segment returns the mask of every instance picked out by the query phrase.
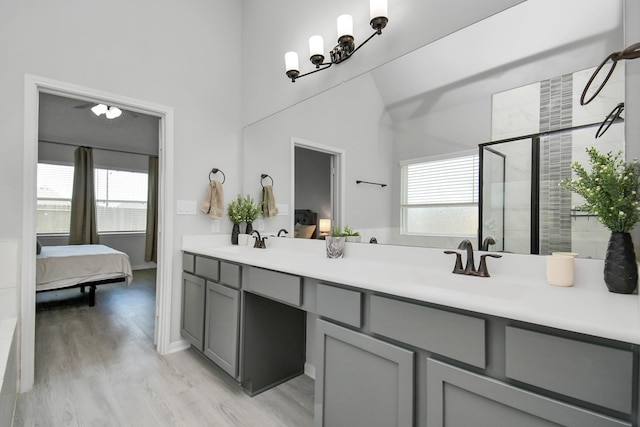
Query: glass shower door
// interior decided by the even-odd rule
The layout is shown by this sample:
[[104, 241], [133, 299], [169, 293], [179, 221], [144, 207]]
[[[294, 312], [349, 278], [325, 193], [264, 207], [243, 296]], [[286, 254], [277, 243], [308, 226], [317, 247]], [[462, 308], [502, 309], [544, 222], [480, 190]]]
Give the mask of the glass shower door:
[[490, 147], [482, 147], [482, 154], [482, 223], [479, 225], [483, 228], [481, 235], [483, 239], [492, 238], [496, 243], [488, 248], [494, 251], [504, 251], [504, 246], [505, 230], [504, 226], [505, 214], [505, 172], [506, 156], [502, 153]]

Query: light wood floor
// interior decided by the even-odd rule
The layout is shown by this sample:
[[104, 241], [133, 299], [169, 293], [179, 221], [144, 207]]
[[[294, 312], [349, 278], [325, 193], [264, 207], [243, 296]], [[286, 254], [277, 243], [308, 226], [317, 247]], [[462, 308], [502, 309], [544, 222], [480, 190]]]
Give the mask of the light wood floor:
[[252, 398], [244, 394], [241, 389], [199, 353], [191, 349], [163, 356], [156, 353], [153, 344], [155, 292], [155, 269], [135, 271], [133, 283], [128, 287], [118, 284], [100, 286], [96, 292], [96, 307], [89, 307], [76, 289], [37, 294], [35, 384], [30, 392], [18, 396], [14, 426], [260, 426], [304, 427], [313, 425], [313, 379], [302, 376]]

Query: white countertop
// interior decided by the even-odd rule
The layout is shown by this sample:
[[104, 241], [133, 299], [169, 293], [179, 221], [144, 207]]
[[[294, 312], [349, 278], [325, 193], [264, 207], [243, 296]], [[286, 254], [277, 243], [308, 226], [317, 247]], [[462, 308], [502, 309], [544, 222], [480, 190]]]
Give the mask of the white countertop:
[[[229, 236], [184, 236], [182, 250], [194, 253], [302, 276], [430, 303], [462, 309], [640, 345], [640, 300], [638, 296], [609, 293], [603, 280], [603, 260], [575, 259], [575, 281], [573, 287], [559, 287], [548, 285], [545, 278], [545, 256], [503, 254], [502, 259], [488, 259], [490, 278], [472, 277], [451, 273], [456, 258], [438, 249], [347, 243], [344, 259], [327, 259], [323, 241], [282, 238], [267, 239], [267, 250], [229, 245]], [[476, 252], [476, 267], [480, 258]]]

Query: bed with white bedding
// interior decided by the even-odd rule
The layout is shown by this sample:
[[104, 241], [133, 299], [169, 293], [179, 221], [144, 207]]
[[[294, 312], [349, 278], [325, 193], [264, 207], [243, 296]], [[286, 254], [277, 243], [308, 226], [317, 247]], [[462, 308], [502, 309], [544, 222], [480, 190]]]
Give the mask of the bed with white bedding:
[[43, 246], [41, 251], [36, 258], [36, 292], [41, 292], [64, 288], [80, 287], [83, 293], [86, 286], [90, 287], [89, 306], [95, 305], [95, 289], [96, 285], [125, 281], [128, 286], [132, 279], [132, 272], [128, 255], [104, 245], [69, 245], [67, 246]]

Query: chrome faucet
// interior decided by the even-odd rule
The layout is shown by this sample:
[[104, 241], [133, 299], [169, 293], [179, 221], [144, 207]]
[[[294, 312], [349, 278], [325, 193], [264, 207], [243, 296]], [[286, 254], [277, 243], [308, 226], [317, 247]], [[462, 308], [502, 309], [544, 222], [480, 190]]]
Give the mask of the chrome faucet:
[[[458, 249], [467, 251], [466, 265], [464, 269], [462, 267], [462, 254], [457, 251], [444, 251], [445, 254], [456, 254], [456, 261], [452, 273], [457, 274], [461, 274], [482, 277], [490, 277], [487, 266], [487, 257], [497, 258], [501, 258], [501, 255], [493, 254], [482, 254], [480, 257], [480, 264], [478, 269], [475, 268], [473, 249], [471, 241], [466, 239], [459, 244]], [[485, 251], [490, 244], [495, 244], [494, 238], [487, 238], [483, 243], [482, 247]]]
[[259, 232], [257, 230], [253, 230], [251, 234], [252, 237], [255, 234], [257, 234], [257, 238], [255, 239], [254, 248], [257, 248], [266, 249], [265, 239], [269, 238], [267, 237], [261, 237]]
[[288, 233], [289, 232], [285, 229], [280, 229], [277, 234], [277, 237], [281, 237], [281, 233], [284, 233], [286, 236]]

